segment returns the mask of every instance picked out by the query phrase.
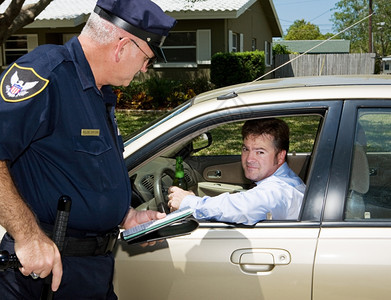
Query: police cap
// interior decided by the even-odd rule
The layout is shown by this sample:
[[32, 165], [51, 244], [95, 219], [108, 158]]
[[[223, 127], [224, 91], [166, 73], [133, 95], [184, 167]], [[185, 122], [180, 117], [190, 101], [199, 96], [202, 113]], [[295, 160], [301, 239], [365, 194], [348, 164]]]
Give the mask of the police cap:
[[153, 2], [149, 0], [98, 0], [94, 12], [104, 19], [147, 42], [149, 46], [157, 58], [166, 61], [164, 54], [161, 48], [170, 30], [176, 23], [175, 19], [165, 14], [161, 8]]

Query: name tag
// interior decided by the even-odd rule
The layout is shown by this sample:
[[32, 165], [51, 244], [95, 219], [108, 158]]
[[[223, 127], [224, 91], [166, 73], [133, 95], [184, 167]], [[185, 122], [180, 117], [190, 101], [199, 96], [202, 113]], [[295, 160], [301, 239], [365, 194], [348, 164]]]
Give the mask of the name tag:
[[99, 136], [100, 134], [100, 129], [81, 129], [81, 136]]

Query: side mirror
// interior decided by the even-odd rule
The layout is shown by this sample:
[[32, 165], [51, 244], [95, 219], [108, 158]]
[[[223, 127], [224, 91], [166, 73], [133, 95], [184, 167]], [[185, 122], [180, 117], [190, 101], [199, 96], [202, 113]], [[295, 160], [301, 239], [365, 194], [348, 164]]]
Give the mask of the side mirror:
[[193, 153], [197, 152], [208, 147], [212, 144], [212, 137], [210, 133], [208, 132], [204, 133], [203, 133], [197, 137], [192, 140], [192, 143]]

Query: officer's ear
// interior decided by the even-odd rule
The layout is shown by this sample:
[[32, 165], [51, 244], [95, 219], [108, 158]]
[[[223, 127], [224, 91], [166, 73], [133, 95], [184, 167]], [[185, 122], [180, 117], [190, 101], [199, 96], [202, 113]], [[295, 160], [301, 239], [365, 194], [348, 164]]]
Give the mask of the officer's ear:
[[116, 62], [120, 62], [122, 55], [123, 54], [125, 45], [129, 43], [129, 39], [127, 38], [119, 38], [119, 40], [116, 45], [115, 50], [115, 60]]

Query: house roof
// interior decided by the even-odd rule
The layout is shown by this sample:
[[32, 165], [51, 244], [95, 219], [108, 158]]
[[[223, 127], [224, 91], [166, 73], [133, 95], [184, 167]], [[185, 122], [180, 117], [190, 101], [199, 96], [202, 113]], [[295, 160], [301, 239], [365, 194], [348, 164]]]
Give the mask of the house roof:
[[[282, 40], [273, 42], [273, 45], [278, 44], [287, 46], [287, 49], [293, 52], [304, 53], [310, 49], [315, 48], [307, 53], [311, 54], [340, 53], [350, 53], [350, 40], [330, 40], [324, 43], [324, 40]], [[319, 44], [323, 43], [321, 46]], [[319, 45], [318, 47], [315, 46]]]
[[[237, 18], [253, 5], [256, 1], [260, 1], [261, 5], [264, 6], [274, 36], [282, 36], [282, 29], [272, 0], [192, 0], [152, 0], [164, 10], [167, 14], [179, 20], [190, 19], [224, 19]], [[53, 0], [43, 12], [37, 16], [34, 22], [26, 26], [28, 28], [56, 27], [73, 27], [84, 23], [96, 4], [96, 0]], [[11, 0], [6, 0], [0, 7], [0, 12], [4, 12], [5, 9], [9, 4]], [[24, 4], [29, 4], [37, 2], [39, 0], [26, 0]]]

